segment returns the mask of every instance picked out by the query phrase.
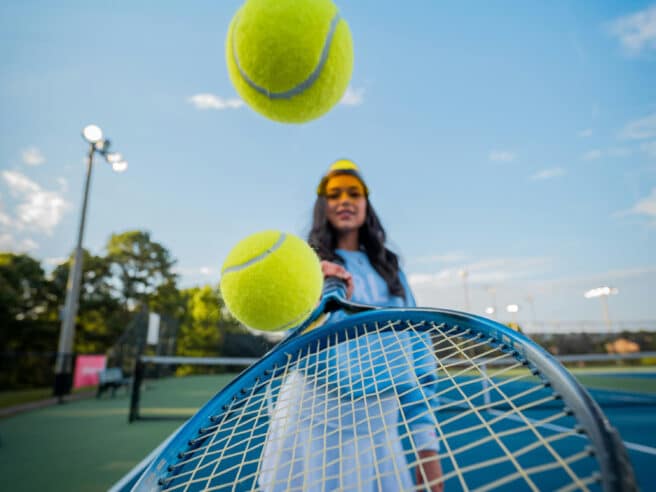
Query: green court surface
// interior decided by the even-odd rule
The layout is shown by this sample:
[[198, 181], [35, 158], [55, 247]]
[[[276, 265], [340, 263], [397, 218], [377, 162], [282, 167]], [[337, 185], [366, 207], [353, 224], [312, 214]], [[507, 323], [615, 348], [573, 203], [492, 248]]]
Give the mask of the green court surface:
[[[66, 403], [24, 413], [0, 420], [0, 490], [25, 491], [105, 491], [139, 462], [167, 436], [181, 424], [180, 420], [140, 421], [128, 424], [129, 395], [121, 389], [113, 399], [107, 396]], [[234, 377], [234, 375], [194, 376], [149, 382], [142, 396], [152, 412], [161, 413], [152, 406], [162, 404], [162, 413], [167, 412], [166, 408], [191, 413]]]
[[[121, 389], [114, 399], [107, 395], [100, 399], [91, 398], [48, 407], [0, 419], [0, 490], [25, 491], [45, 490], [54, 491], [105, 491], [127, 473], [183, 422], [182, 420], [141, 420], [128, 424], [129, 394]], [[236, 375], [210, 375], [156, 380], [148, 380], [141, 394], [141, 416], [150, 417], [190, 415]], [[645, 449], [629, 450], [643, 489], [650, 473], [649, 463], [656, 459], [656, 422], [651, 417], [656, 406], [633, 406], [620, 404], [606, 410], [610, 419], [619, 429], [625, 441], [632, 442]], [[581, 381], [588, 386], [606, 393], [609, 389], [640, 393], [646, 396], [656, 396], [656, 373], [613, 370], [576, 371]]]

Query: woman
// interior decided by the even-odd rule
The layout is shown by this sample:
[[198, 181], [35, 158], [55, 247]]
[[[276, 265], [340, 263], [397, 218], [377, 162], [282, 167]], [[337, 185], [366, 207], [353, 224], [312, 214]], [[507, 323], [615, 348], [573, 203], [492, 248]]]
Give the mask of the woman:
[[[437, 454], [439, 447], [433, 421], [429, 416], [436, 404], [431, 384], [435, 382], [436, 373], [424, 362], [432, 358], [425, 348], [431, 344], [425, 340], [404, 340], [405, 347], [415, 358], [416, 368], [377, 370], [395, 355], [385, 350], [386, 337], [399, 337], [391, 333], [372, 335], [369, 343], [345, 342], [330, 350], [325, 363], [339, 366], [330, 373], [341, 375], [322, 378], [301, 368], [290, 374], [281, 388], [275, 405], [271, 410], [271, 423], [263, 455], [259, 482], [263, 490], [278, 490], [277, 483], [313, 491], [313, 475], [320, 474], [330, 477], [320, 485], [323, 490], [348, 489], [373, 491], [384, 490], [408, 490], [414, 487], [412, 475], [398, 471], [408, 469], [398, 429], [402, 420], [418, 452], [419, 463], [414, 470], [414, 482], [421, 485], [435, 480], [443, 474]], [[414, 307], [415, 302], [396, 255], [385, 247], [385, 232], [368, 198], [368, 189], [355, 164], [348, 160], [339, 160], [333, 164], [318, 186], [309, 241], [321, 259], [324, 276], [335, 276], [345, 281], [349, 297], [355, 302], [389, 307]], [[400, 398], [403, 410], [399, 409], [397, 395], [400, 387], [406, 388]], [[337, 398], [335, 394], [349, 394], [347, 403]], [[431, 487], [431, 491], [443, 491], [440, 483]], [[334, 391], [317, 391], [317, 387], [338, 389]], [[296, 477], [294, 483], [285, 482], [285, 477]], [[422, 390], [416, 383], [418, 378], [424, 382]]]

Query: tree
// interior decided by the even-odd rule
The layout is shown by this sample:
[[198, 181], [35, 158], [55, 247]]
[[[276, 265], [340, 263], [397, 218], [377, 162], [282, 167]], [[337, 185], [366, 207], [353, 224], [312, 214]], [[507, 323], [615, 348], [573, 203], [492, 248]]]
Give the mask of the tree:
[[[218, 287], [207, 286], [184, 289], [181, 293], [187, 303], [178, 338], [177, 349], [178, 355], [197, 356], [219, 356], [224, 355], [224, 347], [225, 339], [228, 334], [241, 333], [246, 332], [243, 328], [227, 311]], [[177, 374], [185, 374], [196, 371], [196, 368], [188, 367], [180, 367]]]
[[50, 357], [56, 345], [58, 331], [56, 322], [48, 322], [47, 317], [48, 295], [47, 280], [39, 262], [25, 254], [0, 253], [0, 389], [50, 384], [54, 360]]
[[222, 307], [218, 290], [208, 285], [202, 287], [195, 287], [182, 291], [186, 304], [186, 312], [181, 325], [178, 340], [178, 354], [182, 355], [205, 356], [216, 356], [220, 355], [221, 335], [219, 328]]
[[174, 279], [170, 279], [158, 286], [154, 294], [150, 297], [148, 305], [150, 311], [168, 315], [177, 320], [183, 320], [186, 310], [186, 304], [187, 300], [178, 288]]
[[[74, 343], [74, 351], [80, 353], [103, 353], [120, 335], [129, 318], [129, 314], [125, 311], [116, 291], [115, 284], [111, 269], [111, 264], [106, 257], [92, 255], [87, 250], [83, 250], [83, 261], [82, 278], [80, 288], [79, 307], [76, 322], [76, 331]], [[68, 261], [57, 266], [52, 273], [52, 279], [50, 283], [50, 299], [54, 305], [51, 311], [57, 312], [59, 308], [64, 302], [72, 257]]]
[[0, 253], [0, 326], [7, 326], [10, 322], [28, 319], [37, 319], [45, 312], [47, 303], [45, 274], [38, 261], [25, 254]]
[[119, 291], [119, 297], [128, 310], [134, 310], [146, 303], [157, 293], [158, 289], [168, 283], [175, 286], [177, 275], [171, 271], [176, 262], [166, 248], [159, 243], [152, 240], [149, 233], [145, 231], [128, 231], [120, 234], [113, 234], [110, 238], [107, 245], [107, 258], [120, 286]]

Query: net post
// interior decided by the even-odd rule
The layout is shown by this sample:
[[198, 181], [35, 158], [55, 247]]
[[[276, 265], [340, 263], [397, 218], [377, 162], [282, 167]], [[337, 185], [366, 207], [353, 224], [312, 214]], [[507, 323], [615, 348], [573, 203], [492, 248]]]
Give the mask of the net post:
[[128, 421], [130, 423], [139, 419], [139, 411], [140, 389], [142, 384], [144, 373], [144, 364], [139, 355], [136, 359], [134, 368], [133, 381], [131, 392], [130, 407]]

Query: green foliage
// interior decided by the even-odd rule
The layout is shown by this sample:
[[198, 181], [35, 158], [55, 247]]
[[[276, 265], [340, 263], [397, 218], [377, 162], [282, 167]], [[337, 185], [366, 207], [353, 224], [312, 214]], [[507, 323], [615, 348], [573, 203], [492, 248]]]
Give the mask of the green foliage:
[[[226, 333], [239, 332], [243, 330], [235, 319], [228, 315], [218, 287], [205, 286], [186, 289], [181, 294], [185, 301], [186, 309], [180, 328], [177, 347], [177, 354], [189, 356], [218, 356], [223, 354], [224, 340]], [[202, 372], [203, 368], [188, 366], [183, 366], [177, 369], [177, 374], [184, 375], [194, 372]]]
[[52, 352], [57, 340], [57, 330], [54, 324], [48, 321], [48, 282], [38, 261], [24, 254], [0, 253], [0, 389], [29, 385], [33, 381], [41, 383], [49, 380], [52, 357], [45, 352]]
[[[80, 293], [78, 313], [76, 321], [76, 334], [74, 344], [74, 351], [78, 353], [103, 353], [120, 335], [130, 315], [124, 311], [115, 289], [113, 276], [111, 270], [111, 262], [105, 257], [92, 255], [84, 249], [83, 254], [83, 272]], [[66, 262], [59, 265], [53, 270], [50, 285], [50, 299], [55, 299], [50, 312], [57, 313], [60, 305], [64, 303], [66, 292], [66, 285], [72, 261], [71, 257]]]
[[121, 300], [128, 309], [135, 310], [141, 305], [148, 302], [148, 299], [157, 293], [158, 289], [167, 284], [175, 284], [176, 276], [172, 271], [175, 261], [167, 249], [159, 243], [152, 240], [149, 233], [144, 231], [128, 231], [120, 234], [113, 234], [110, 238], [107, 245], [107, 258], [120, 286], [118, 293]]
[[[152, 240], [149, 233], [141, 231], [129, 231], [112, 235], [106, 246], [107, 254], [95, 256], [83, 250], [82, 278], [75, 332], [74, 349], [75, 353], [104, 353], [116, 342], [138, 310], [144, 306], [181, 319], [186, 308], [176, 284], [177, 279], [172, 270], [175, 261], [165, 247]], [[65, 301], [71, 259], [57, 266], [47, 278], [38, 260], [24, 254], [0, 253], [0, 389], [27, 387], [52, 384], [54, 355], [57, 349], [60, 326], [60, 311]]]
[[25, 254], [0, 253], [0, 326], [5, 326], [9, 323], [26, 319], [36, 319], [45, 311], [47, 298], [46, 283], [44, 272], [38, 261]]

